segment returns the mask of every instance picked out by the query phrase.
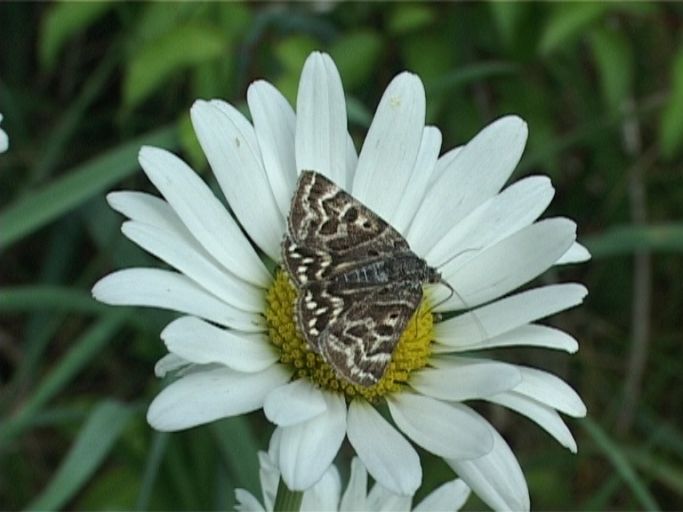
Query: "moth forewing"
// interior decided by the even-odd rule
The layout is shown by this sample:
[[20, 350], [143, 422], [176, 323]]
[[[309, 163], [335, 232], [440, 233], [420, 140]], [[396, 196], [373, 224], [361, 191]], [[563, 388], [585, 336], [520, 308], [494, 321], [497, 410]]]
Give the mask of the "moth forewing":
[[288, 222], [288, 231], [282, 243], [283, 262], [297, 289], [298, 297], [295, 306], [296, 324], [311, 348], [320, 353], [339, 375], [356, 385], [370, 386], [378, 382], [385, 373], [400, 337], [421, 302], [423, 284], [440, 280], [439, 273], [411, 251], [406, 240], [384, 220], [324, 176], [314, 171], [302, 171], [292, 200]]

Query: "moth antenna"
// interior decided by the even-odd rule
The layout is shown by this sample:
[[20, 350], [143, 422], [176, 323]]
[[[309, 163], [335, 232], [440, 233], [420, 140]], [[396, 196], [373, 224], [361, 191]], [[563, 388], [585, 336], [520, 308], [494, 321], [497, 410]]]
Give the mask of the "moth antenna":
[[449, 296], [435, 304], [432, 309], [435, 309], [442, 304], [446, 302], [454, 295], [464, 304], [467, 309], [467, 314], [471, 315], [474, 319], [482, 336], [482, 340], [488, 339], [490, 337], [485, 328], [483, 324], [478, 317], [471, 306], [468, 303], [461, 294], [458, 293], [447, 281], [440, 277], [439, 283], [447, 287], [450, 291]]
[[478, 251], [484, 248], [480, 246], [478, 247], [477, 247], [465, 249], [457, 253], [449, 258], [438, 266], [437, 268], [440, 268], [444, 266], [450, 262], [463, 254], [468, 253], [466, 252]]

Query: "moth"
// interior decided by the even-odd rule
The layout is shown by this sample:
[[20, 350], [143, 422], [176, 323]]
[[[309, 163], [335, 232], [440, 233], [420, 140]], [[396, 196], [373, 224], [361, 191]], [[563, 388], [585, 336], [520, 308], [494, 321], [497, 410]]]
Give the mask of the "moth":
[[411, 250], [407, 241], [381, 217], [324, 176], [314, 171], [303, 171], [300, 175], [292, 200], [282, 247], [283, 264], [297, 290], [294, 316], [298, 330], [312, 350], [320, 354], [340, 376], [352, 383], [367, 387], [376, 384], [385, 373], [400, 337], [423, 297], [423, 284], [440, 282], [452, 289], [441, 277], [439, 273]]

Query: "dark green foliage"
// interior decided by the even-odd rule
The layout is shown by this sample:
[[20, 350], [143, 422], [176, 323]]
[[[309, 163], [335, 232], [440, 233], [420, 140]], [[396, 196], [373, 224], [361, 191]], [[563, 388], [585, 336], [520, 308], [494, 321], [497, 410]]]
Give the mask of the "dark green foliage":
[[[112, 189], [152, 190], [139, 169], [135, 154], [142, 143], [176, 150], [208, 178], [206, 163], [189, 126], [188, 110], [196, 98], [222, 97], [245, 111], [245, 91], [252, 79], [267, 78], [294, 102], [301, 67], [310, 50], [321, 49], [334, 56], [346, 87], [351, 131], [358, 147], [383, 89], [395, 74], [405, 69], [421, 74], [427, 91], [428, 122], [442, 128], [445, 149], [461, 144], [494, 118], [513, 111], [529, 121], [530, 140], [516, 177], [531, 173], [549, 173], [558, 192], [549, 212], [577, 219], [580, 238], [595, 254], [591, 263], [550, 272], [543, 281], [583, 281], [591, 291], [584, 306], [550, 321], [575, 335], [582, 346], [576, 356], [523, 349], [507, 350], [504, 357], [553, 370], [571, 382], [588, 403], [589, 419], [568, 421], [579, 443], [579, 455], [571, 455], [525, 418], [483, 405], [515, 451], [528, 478], [534, 509], [679, 509], [683, 507], [683, 167], [683, 7], [674, 3], [341, 3], [337, 5], [294, 3], [0, 3], [0, 107], [11, 150], [0, 156], [0, 503], [1, 509], [230, 509], [235, 485], [258, 491], [256, 450], [265, 449], [272, 428], [259, 413], [172, 435], [153, 432], [143, 419], [147, 405], [163, 384], [153, 377], [153, 364], [164, 352], [158, 333], [172, 315], [148, 310], [103, 307], [89, 297], [92, 283], [115, 268], [157, 263], [122, 237], [119, 217], [106, 207], [103, 194]], [[631, 420], [622, 416], [634, 327], [649, 318], [648, 346], [640, 357], [646, 368]], [[453, 475], [443, 461], [425, 454], [422, 495]], [[348, 450], [342, 450], [342, 475], [348, 471]], [[638, 286], [644, 265], [652, 273]], [[647, 255], [637, 267], [634, 255]], [[482, 506], [472, 497], [469, 509]], [[644, 305], [645, 317], [634, 312]]]

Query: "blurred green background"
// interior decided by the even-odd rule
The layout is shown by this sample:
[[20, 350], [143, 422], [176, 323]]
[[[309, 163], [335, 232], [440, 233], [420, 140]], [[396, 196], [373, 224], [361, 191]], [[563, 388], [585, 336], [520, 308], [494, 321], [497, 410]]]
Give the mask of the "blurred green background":
[[[478, 403], [512, 445], [528, 480], [535, 509], [683, 509], [683, 258], [683, 4], [630, 3], [335, 4], [106, 3], [0, 3], [0, 108], [10, 140], [10, 152], [0, 156], [0, 382], [0, 509], [224, 509], [232, 506], [234, 486], [258, 490], [256, 450], [265, 448], [272, 428], [259, 413], [171, 435], [153, 432], [143, 419], [147, 405], [163, 384], [153, 376], [153, 364], [164, 352], [158, 333], [173, 315], [160, 311], [103, 307], [89, 298], [91, 285], [113, 268], [159, 264], [120, 235], [121, 218], [108, 208], [103, 197], [109, 189], [152, 189], [139, 170], [135, 154], [143, 143], [175, 150], [212, 180], [190, 126], [188, 111], [195, 98], [222, 97], [244, 110], [246, 86], [259, 77], [272, 81], [293, 102], [302, 64], [312, 49], [328, 51], [337, 62], [346, 89], [351, 131], [359, 148], [382, 90], [396, 73], [405, 69], [419, 73], [427, 89], [428, 121], [442, 128], [445, 150], [464, 142], [492, 119], [516, 112], [529, 122], [530, 141], [514, 178], [530, 173], [550, 174], [558, 192], [549, 213], [577, 219], [580, 239], [594, 253], [591, 263], [552, 270], [541, 282], [579, 280], [591, 290], [585, 305], [549, 320], [580, 339], [577, 356], [517, 348], [494, 354], [558, 372], [580, 392], [590, 409], [587, 420], [568, 420], [580, 446], [575, 457], [525, 418]], [[452, 475], [445, 465], [426, 455], [424, 493]], [[342, 471], [348, 471], [349, 450], [342, 453]], [[467, 508], [482, 508], [473, 496]]]

